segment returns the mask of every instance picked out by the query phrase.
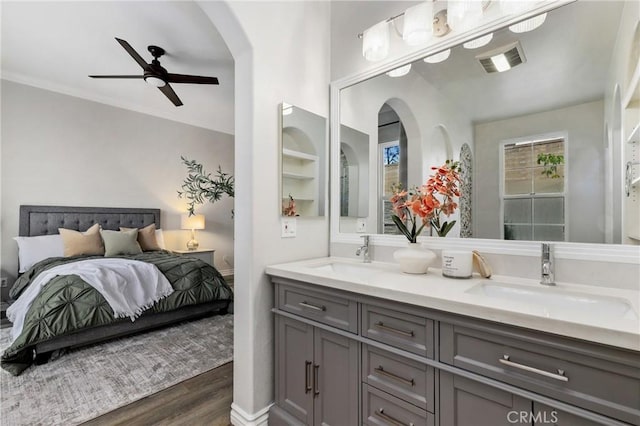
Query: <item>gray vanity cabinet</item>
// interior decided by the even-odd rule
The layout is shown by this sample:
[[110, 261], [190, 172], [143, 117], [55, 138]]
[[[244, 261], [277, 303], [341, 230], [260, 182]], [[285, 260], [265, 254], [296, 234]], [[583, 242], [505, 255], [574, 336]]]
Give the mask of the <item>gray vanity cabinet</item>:
[[516, 424], [569, 426], [624, 425], [640, 426], [640, 353], [509, 325], [327, 288], [275, 276], [275, 403], [269, 413], [269, 425], [358, 425], [495, 426]]
[[531, 407], [531, 401], [508, 392], [449, 373], [440, 371], [440, 426], [506, 426], [516, 424], [531, 424], [531, 422], [520, 422], [520, 413], [530, 413]]
[[270, 417], [270, 424], [337, 425], [358, 424], [358, 343], [353, 340], [286, 317], [276, 317], [276, 403], [285, 413], [277, 412]]

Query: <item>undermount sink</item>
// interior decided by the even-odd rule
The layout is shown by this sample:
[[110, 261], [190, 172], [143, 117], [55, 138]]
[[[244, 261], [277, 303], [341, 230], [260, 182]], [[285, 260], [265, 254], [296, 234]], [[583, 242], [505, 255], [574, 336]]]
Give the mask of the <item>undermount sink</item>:
[[338, 274], [353, 278], [366, 279], [380, 273], [380, 269], [373, 264], [369, 263], [354, 264], [354, 263], [331, 262], [326, 264], [320, 265], [313, 268], [315, 270], [321, 272], [326, 272]]
[[492, 283], [482, 283], [475, 286], [465, 292], [469, 294], [485, 296], [491, 298], [539, 306], [548, 314], [567, 312], [584, 315], [596, 315], [614, 318], [637, 320], [638, 316], [629, 302], [625, 299], [591, 294], [565, 291], [552, 287], [543, 287], [537, 288], [529, 286], [518, 286], [497, 282]]

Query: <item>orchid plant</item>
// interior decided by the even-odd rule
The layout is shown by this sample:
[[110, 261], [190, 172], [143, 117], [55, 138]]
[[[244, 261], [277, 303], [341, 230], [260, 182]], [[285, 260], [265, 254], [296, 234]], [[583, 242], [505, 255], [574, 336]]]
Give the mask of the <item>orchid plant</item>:
[[459, 163], [448, 159], [443, 166], [431, 168], [435, 171], [422, 186], [413, 188], [408, 191], [398, 187], [394, 188], [394, 193], [390, 200], [393, 205], [392, 220], [401, 233], [412, 243], [416, 243], [418, 237], [428, 223], [440, 237], [446, 236], [455, 224], [455, 220], [441, 223], [440, 215], [449, 216], [454, 213], [458, 205], [455, 200], [460, 196], [459, 185], [460, 181], [459, 174]]

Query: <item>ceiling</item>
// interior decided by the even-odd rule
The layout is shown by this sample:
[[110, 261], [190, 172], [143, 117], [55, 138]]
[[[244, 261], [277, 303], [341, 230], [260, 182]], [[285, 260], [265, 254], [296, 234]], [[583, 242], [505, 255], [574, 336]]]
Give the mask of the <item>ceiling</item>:
[[[414, 63], [415, 70], [426, 80], [438, 88], [443, 96], [466, 110], [471, 120], [475, 122], [488, 121], [559, 108], [604, 98], [605, 85], [622, 10], [623, 1], [599, 2], [580, 1], [560, 8], [549, 13], [543, 25], [534, 31], [517, 34], [505, 29], [495, 33], [491, 42], [486, 46], [474, 49], [454, 48], [449, 58], [442, 63], [428, 64], [421, 60]], [[516, 41], [520, 42], [527, 62], [501, 73], [487, 74], [476, 59], [476, 56]]]
[[[1, 1], [1, 76], [5, 79], [197, 126], [234, 134], [234, 62], [226, 44], [209, 19], [194, 1], [111, 1], [107, 2], [79, 1], [68, 2], [50, 1], [41, 2]], [[110, 79], [90, 79], [89, 74], [142, 74], [142, 69], [116, 41], [115, 37], [126, 40], [149, 63], [152, 58], [146, 47], [154, 44], [165, 49], [166, 54], [160, 58], [161, 64], [171, 73], [200, 75], [218, 77], [220, 85], [171, 84], [185, 105], [176, 108], [157, 88], [145, 84], [142, 80]]]

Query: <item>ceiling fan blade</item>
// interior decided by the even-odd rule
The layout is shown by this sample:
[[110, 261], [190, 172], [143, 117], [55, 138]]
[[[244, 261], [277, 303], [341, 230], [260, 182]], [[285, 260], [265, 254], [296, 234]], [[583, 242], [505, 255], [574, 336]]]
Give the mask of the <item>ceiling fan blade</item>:
[[120, 44], [141, 67], [146, 71], [149, 67], [148, 63], [136, 52], [128, 42], [122, 39], [117, 38], [115, 38]]
[[173, 90], [169, 84], [164, 85], [166, 86], [160, 87], [159, 86], [159, 90], [170, 100], [171, 100], [176, 107], [183, 105], [182, 101], [181, 101], [177, 95]]
[[167, 73], [167, 82], [174, 83], [180, 83], [203, 84], [219, 84], [218, 78], [214, 77], [209, 77], [189, 75]]
[[141, 79], [145, 77], [142, 75], [89, 75], [90, 78], [109, 78], [130, 79]]

